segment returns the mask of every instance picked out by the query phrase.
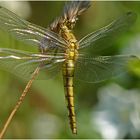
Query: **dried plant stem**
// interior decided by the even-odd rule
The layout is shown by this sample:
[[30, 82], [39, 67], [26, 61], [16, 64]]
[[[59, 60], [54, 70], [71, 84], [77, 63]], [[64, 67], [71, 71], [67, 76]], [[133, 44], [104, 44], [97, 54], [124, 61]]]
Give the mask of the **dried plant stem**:
[[10, 123], [18, 109], [22, 103], [31, 86], [35, 78], [38, 74], [40, 69], [41, 68], [37, 67], [34, 72], [31, 79], [29, 81], [26, 86], [19, 99], [17, 103], [12, 111], [9, 116], [6, 122], [5, 123], [3, 128], [1, 132], [0, 133], [0, 139], [2, 139]]

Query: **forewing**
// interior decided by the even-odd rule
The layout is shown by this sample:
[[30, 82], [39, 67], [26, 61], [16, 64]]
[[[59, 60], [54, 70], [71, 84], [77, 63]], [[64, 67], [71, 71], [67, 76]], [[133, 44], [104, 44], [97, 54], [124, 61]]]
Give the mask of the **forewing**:
[[139, 59], [135, 56], [115, 55], [117, 56], [99, 56], [90, 58], [86, 58], [82, 57], [82, 56], [77, 59], [75, 70], [75, 78], [83, 81], [88, 82], [95, 83], [103, 81], [121, 74], [122, 73], [127, 71], [128, 69], [127, 70], [128, 63], [130, 63], [132, 61], [139, 61]]
[[116, 20], [114, 21], [110, 24], [109, 25], [102, 28], [96, 31], [91, 33], [84, 37], [79, 41], [79, 45], [81, 50], [84, 48], [86, 49], [87, 47], [87, 49], [91, 47], [93, 48], [93, 53], [95, 53], [99, 51], [104, 49], [112, 44], [114, 39], [119, 37], [120, 34], [128, 30], [133, 24], [136, 20], [136, 14], [132, 12], [129, 12], [127, 13]]
[[64, 49], [67, 44], [67, 43], [62, 37], [55, 33], [49, 30], [36, 25], [26, 21], [23, 19], [22, 19], [15, 14], [5, 8], [1, 7], [0, 8], [0, 28], [1, 28], [9, 32], [17, 38], [25, 42], [26, 43], [28, 43], [39, 46], [40, 48], [44, 48], [49, 49], [53, 47], [58, 48]]
[[[32, 74], [37, 67], [40, 67], [41, 69], [40, 73], [39, 74], [36, 79], [48, 79], [55, 76], [59, 71], [61, 67], [61, 64], [64, 60], [62, 55], [61, 54], [58, 56], [54, 56], [50, 54], [48, 55], [34, 54], [28, 53], [30, 52], [19, 51], [12, 49], [10, 49], [0, 48], [0, 69], [2, 69], [11, 73], [19, 77], [20, 77], [25, 80], [29, 80], [30, 79]], [[45, 75], [42, 71], [45, 71], [46, 73]]]

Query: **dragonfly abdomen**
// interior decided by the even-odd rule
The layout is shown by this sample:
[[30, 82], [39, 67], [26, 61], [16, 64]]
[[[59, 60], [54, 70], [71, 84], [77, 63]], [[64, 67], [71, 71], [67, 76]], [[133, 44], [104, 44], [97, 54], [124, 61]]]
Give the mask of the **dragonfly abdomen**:
[[65, 95], [67, 102], [68, 114], [70, 122], [71, 129], [74, 134], [78, 133], [77, 132], [76, 119], [75, 112], [74, 97], [73, 86], [74, 70], [74, 60], [68, 60], [64, 63], [63, 68], [63, 73], [64, 83], [65, 91]]

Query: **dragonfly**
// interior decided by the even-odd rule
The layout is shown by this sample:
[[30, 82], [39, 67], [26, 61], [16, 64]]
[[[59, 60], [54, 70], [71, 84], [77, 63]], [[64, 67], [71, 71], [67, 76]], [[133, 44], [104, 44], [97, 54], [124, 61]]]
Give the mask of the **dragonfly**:
[[137, 56], [131, 55], [123, 55], [101, 56], [96, 56], [94, 50], [99, 50], [111, 44], [112, 40], [118, 37], [121, 33], [126, 31], [133, 25], [136, 20], [136, 14], [132, 12], [128, 12], [124, 14], [117, 19], [113, 20], [110, 24], [88, 34], [81, 39], [77, 40], [73, 32], [78, 17], [90, 7], [91, 3], [90, 1], [70, 1], [65, 4], [64, 9], [61, 16], [56, 18], [48, 27], [49, 28], [44, 28], [26, 21], [4, 7], [0, 7], [0, 28], [8, 32], [16, 38], [24, 43], [29, 44], [37, 47], [38, 51], [37, 53], [7, 48], [0, 48], [0, 66], [5, 68], [10, 71], [21, 76], [22, 77], [30, 79], [27, 84], [16, 105], [7, 120], [0, 134], [0, 138], [2, 138], [16, 112], [23, 101], [34, 80], [39, 79], [46, 78], [40, 76], [41, 71], [45, 71], [47, 72], [46, 76], [55, 76], [61, 69], [63, 76], [64, 85], [65, 93], [65, 97], [67, 101], [68, 114], [70, 126], [73, 134], [77, 134], [77, 128], [75, 108], [74, 99], [74, 79], [78, 79], [84, 81], [84, 82], [95, 83], [103, 81], [118, 75], [126, 70], [126, 67], [129, 62], [138, 59]]

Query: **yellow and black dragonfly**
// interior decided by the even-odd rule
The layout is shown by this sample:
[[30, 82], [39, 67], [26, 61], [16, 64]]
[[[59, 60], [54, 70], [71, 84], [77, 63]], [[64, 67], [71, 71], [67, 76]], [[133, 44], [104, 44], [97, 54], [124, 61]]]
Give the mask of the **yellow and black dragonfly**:
[[12, 49], [4, 48], [0, 48], [0, 67], [6, 67], [6, 69], [25, 78], [30, 78], [30, 79], [17, 104], [10, 115], [3, 128], [0, 134], [1, 139], [5, 132], [16, 111], [17, 111], [32, 83], [35, 78], [37, 79], [46, 78], [41, 76], [41, 71], [45, 70], [49, 76], [54, 76], [58, 71], [62, 70], [64, 82], [65, 91], [65, 95], [67, 102], [67, 106], [69, 111], [69, 115], [71, 130], [75, 135], [77, 131], [75, 112], [74, 103], [73, 78], [77, 79], [82, 80], [86, 82], [91, 82], [95, 83], [98, 82], [103, 81], [119, 74], [124, 71], [127, 64], [130, 60], [137, 59], [136, 56], [130, 55], [97, 56], [95, 55], [94, 50], [102, 49], [107, 46], [107, 43], [111, 43], [113, 38], [117, 37], [120, 33], [125, 31], [135, 22], [136, 18], [136, 14], [132, 12], [128, 12], [123, 15], [106, 26], [96, 31], [90, 33], [78, 41], [72, 31], [78, 18], [84, 11], [90, 7], [90, 1], [72, 1], [65, 4], [62, 15], [55, 20], [47, 29], [33, 24], [29, 22], [22, 19], [15, 14], [5, 8], [0, 7], [0, 27], [14, 36], [18, 39], [26, 43], [32, 44], [38, 47], [38, 53], [29, 52]]

